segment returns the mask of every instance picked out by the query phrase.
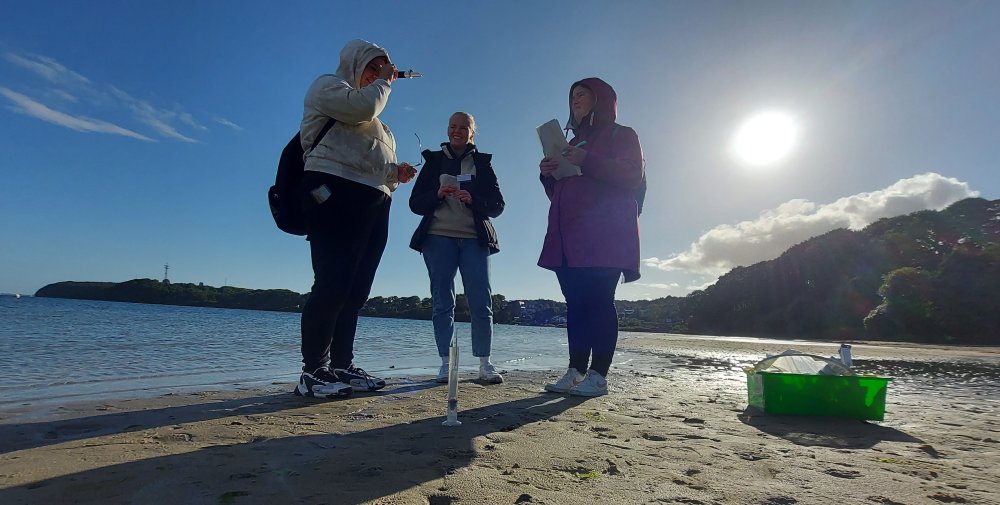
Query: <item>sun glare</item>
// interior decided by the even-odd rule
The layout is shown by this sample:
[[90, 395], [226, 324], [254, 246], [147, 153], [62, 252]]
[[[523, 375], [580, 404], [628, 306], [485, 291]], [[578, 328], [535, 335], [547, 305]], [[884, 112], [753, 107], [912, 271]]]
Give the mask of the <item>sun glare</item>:
[[787, 157], [794, 148], [798, 138], [798, 128], [794, 119], [786, 113], [769, 111], [756, 114], [745, 120], [738, 129], [733, 140], [732, 150], [736, 157], [746, 164], [757, 167], [761, 167], [773, 164]]

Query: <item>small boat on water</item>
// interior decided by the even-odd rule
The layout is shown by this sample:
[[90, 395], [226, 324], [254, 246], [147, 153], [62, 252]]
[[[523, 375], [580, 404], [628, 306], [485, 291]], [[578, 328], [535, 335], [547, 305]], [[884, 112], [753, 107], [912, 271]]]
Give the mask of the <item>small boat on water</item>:
[[22, 298], [21, 297], [21, 294], [17, 293], [16, 295], [15, 293], [15, 298], [18, 299]]

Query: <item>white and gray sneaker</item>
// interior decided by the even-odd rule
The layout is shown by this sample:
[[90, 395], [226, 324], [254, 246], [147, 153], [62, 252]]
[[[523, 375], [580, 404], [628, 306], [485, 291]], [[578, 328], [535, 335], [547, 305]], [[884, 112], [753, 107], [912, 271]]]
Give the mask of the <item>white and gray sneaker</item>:
[[294, 391], [297, 396], [305, 396], [317, 398], [331, 398], [349, 396], [353, 392], [353, 388], [349, 384], [344, 384], [338, 376], [334, 374], [326, 367], [322, 367], [310, 372], [303, 372], [300, 376], [300, 380]]
[[602, 396], [608, 394], [607, 382], [603, 376], [592, 369], [587, 372], [582, 381], [570, 388], [568, 392], [570, 395], [590, 397]]
[[436, 377], [435, 381], [439, 383], [447, 383], [449, 379], [449, 365], [446, 363], [442, 364]]
[[571, 367], [567, 371], [564, 376], [554, 383], [547, 384], [543, 387], [547, 391], [557, 393], [566, 393], [574, 386], [581, 382], [585, 376], [579, 373], [576, 369]]
[[500, 384], [504, 382], [504, 379], [493, 363], [489, 362], [481, 365], [479, 371], [479, 380], [492, 384]]

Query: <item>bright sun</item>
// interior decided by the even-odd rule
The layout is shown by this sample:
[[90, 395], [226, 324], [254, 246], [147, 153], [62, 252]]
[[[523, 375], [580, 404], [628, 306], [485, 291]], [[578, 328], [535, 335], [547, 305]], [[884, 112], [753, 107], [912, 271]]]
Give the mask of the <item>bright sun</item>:
[[773, 164], [787, 157], [793, 149], [798, 139], [798, 127], [795, 121], [790, 115], [780, 112], [771, 111], [759, 113], [745, 120], [737, 131], [733, 140], [732, 149], [737, 158], [749, 165], [760, 167]]

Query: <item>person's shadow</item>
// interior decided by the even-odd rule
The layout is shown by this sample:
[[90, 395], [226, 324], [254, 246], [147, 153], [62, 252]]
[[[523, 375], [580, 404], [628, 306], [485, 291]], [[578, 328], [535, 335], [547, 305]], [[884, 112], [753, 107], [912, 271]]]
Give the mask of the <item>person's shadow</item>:
[[[164, 503], [173, 499], [185, 504], [260, 503], [355, 504], [382, 497], [455, 473], [471, 463], [479, 451], [497, 450], [499, 443], [477, 448], [472, 440], [481, 436], [517, 430], [524, 425], [546, 420], [587, 400], [541, 393], [535, 396], [458, 412], [462, 426], [443, 427], [444, 413], [409, 422], [352, 433], [322, 433], [275, 438], [256, 438], [247, 442], [201, 448], [191, 452], [143, 459], [69, 474], [0, 491], [0, 503], [60, 503], [72, 497], [73, 503]], [[160, 409], [150, 418], [148, 412], [116, 414], [118, 425], [150, 427], [150, 419], [160, 419], [155, 425], [163, 426], [231, 416], [260, 415], [258, 422], [267, 422], [267, 413], [302, 407], [302, 401], [287, 393], [209, 404]], [[294, 416], [282, 420], [285, 424], [306, 425], [318, 413], [296, 421]], [[5, 452], [45, 444], [21, 442], [12, 447], [4, 443]], [[436, 498], [438, 503], [452, 503], [444, 488]], [[54, 453], [51, 457], [72, 457], [67, 449], [66, 454]], [[339, 402], [329, 404], [335, 410]], [[98, 494], [99, 499], [87, 501]]]
[[[152, 409], [103, 414], [47, 421], [0, 424], [0, 455], [14, 451], [47, 446], [73, 440], [208, 420], [230, 416], [263, 414], [299, 408], [312, 402], [290, 394], [278, 392], [230, 400], [213, 401]], [[386, 389], [374, 395], [365, 395], [371, 397], [406, 393], [442, 386], [428, 381], [418, 382], [408, 381], [403, 383], [392, 384]]]

